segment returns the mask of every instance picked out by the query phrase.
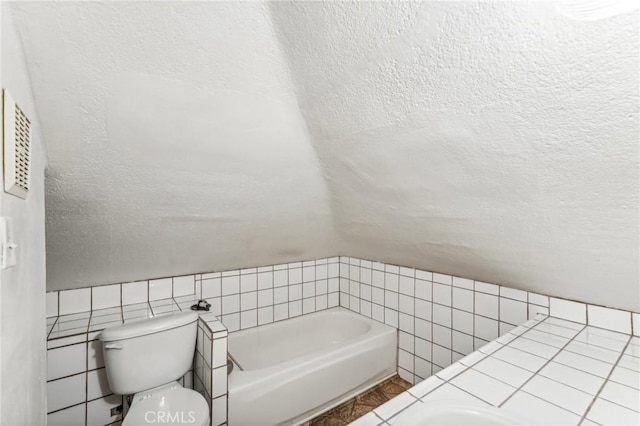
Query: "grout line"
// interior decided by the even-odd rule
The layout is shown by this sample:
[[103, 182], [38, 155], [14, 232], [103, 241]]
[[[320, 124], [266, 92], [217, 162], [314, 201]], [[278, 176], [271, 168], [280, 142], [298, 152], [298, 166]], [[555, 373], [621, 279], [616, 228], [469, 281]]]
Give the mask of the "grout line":
[[[576, 336], [580, 334], [584, 329], [588, 326], [585, 324], [583, 328], [577, 332], [575, 336], [568, 341], [562, 348], [559, 348], [557, 352], [542, 365], [539, 369], [534, 372], [532, 376], [528, 379], [519, 387], [506, 399], [498, 406], [501, 407], [510, 399], [517, 393], [522, 390], [523, 387], [533, 379], [533, 377], [536, 377], [540, 371], [546, 367], [555, 357], [563, 351], [566, 346], [574, 340]], [[528, 330], [532, 330], [536, 327], [545, 321], [541, 321], [533, 327]], [[523, 335], [527, 333], [526, 331]], [[521, 335], [519, 338], [523, 336]]]
[[600, 395], [606, 385], [610, 380], [611, 376], [618, 365], [631, 341], [631, 336], [630, 336], [625, 346], [622, 350], [616, 361], [613, 365], [603, 383], [598, 391], [593, 398], [591, 402], [585, 411], [580, 420], [579, 425], [583, 423], [591, 409], [593, 405]]

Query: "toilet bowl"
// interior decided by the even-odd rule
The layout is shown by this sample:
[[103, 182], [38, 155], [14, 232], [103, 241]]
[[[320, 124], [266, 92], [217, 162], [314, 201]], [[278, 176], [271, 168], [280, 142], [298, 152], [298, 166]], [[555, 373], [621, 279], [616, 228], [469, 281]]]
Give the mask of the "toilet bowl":
[[160, 316], [103, 330], [98, 338], [103, 342], [104, 359], [109, 386], [114, 393], [124, 395], [133, 395], [130, 407], [124, 418], [123, 426], [158, 425], [181, 425], [204, 426], [210, 424], [209, 405], [201, 394], [193, 390], [184, 388], [177, 382], [191, 367], [195, 351], [198, 316], [194, 311], [176, 314]]
[[131, 405], [123, 422], [123, 426], [134, 426], [150, 424], [205, 426], [209, 425], [209, 406], [201, 395], [195, 391], [183, 388], [177, 381], [148, 391], [139, 392], [133, 396]]

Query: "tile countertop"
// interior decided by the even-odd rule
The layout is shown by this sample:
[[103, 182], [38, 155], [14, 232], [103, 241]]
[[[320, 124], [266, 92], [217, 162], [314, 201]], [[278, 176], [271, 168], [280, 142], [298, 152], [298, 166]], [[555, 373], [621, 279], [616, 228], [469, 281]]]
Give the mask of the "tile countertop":
[[408, 409], [414, 410], [437, 401], [463, 404], [467, 406], [497, 406], [507, 414], [531, 425], [640, 425], [640, 338], [629, 335], [555, 318], [539, 315], [408, 390], [356, 421], [352, 425], [403, 425], [397, 420], [400, 413]]

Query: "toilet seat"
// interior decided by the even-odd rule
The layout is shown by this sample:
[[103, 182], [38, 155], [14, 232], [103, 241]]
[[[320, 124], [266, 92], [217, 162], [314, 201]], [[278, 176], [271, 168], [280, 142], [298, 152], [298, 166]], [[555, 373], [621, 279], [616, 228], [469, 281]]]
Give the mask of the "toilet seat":
[[209, 407], [203, 396], [194, 390], [182, 388], [176, 381], [166, 385], [146, 391], [140, 392], [134, 395], [132, 404], [122, 424], [124, 426], [136, 426], [152, 424], [157, 425], [205, 426], [209, 424]]

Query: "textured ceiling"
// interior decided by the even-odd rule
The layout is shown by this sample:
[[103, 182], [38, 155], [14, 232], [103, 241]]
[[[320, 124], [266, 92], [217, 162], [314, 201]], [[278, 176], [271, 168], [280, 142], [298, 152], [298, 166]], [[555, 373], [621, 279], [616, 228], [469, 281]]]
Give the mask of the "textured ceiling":
[[638, 13], [592, 22], [573, 21], [558, 14], [550, 4], [535, 2], [414, 2], [132, 3], [59, 3], [18, 3], [13, 10], [21, 30], [50, 159], [48, 190], [48, 287], [53, 289], [308, 258], [340, 253], [419, 267], [612, 306], [640, 310], [638, 96], [639, 64]]

